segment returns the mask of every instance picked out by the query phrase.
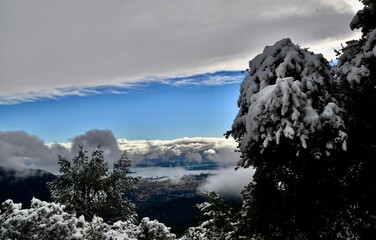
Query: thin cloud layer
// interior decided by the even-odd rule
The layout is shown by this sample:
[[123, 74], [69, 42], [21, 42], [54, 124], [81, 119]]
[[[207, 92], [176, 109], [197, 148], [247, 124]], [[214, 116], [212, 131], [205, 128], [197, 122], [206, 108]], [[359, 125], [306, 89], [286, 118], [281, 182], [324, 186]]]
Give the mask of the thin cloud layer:
[[161, 77], [147, 77], [139, 82], [137, 83], [120, 83], [115, 85], [91, 87], [76, 87], [48, 89], [39, 91], [29, 92], [14, 93], [0, 95], [0, 105], [10, 105], [25, 102], [31, 102], [46, 99], [58, 99], [69, 96], [86, 96], [102, 94], [125, 94], [134, 89], [140, 89], [160, 84], [178, 87], [187, 86], [214, 86], [240, 83], [244, 78], [244, 74], [240, 71], [219, 71], [217, 72], [194, 74], [182, 74], [177, 76]]
[[214, 71], [218, 69], [243, 69], [247, 67], [247, 61], [260, 52], [265, 45], [269, 45], [282, 38], [289, 37], [295, 42], [308, 48], [310, 43], [317, 47], [326, 40], [333, 39], [340, 41], [351, 38], [352, 34], [348, 26], [354, 14], [354, 0], [336, 0], [332, 1], [314, 0], [310, 1], [292, 0], [275, 1], [269, 0], [239, 1], [235, 3], [223, 0], [215, 1], [174, 1], [170, 0], [154, 1], [108, 1], [86, 0], [48, 1], [44, 0], [28, 1], [0, 1], [0, 82], [2, 86], [0, 90], [0, 97], [17, 102], [22, 101], [23, 97], [30, 100], [44, 96], [56, 96], [73, 93], [86, 94], [82, 89], [88, 89], [100, 86], [113, 86], [143, 82], [149, 76], [162, 76], [193, 71], [198, 72]]

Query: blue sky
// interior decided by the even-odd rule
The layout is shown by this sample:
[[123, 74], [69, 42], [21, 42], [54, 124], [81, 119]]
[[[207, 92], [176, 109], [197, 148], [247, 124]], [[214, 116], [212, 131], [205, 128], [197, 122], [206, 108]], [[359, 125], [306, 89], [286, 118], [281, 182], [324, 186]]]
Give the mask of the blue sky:
[[169, 139], [200, 136], [219, 137], [230, 128], [237, 111], [236, 103], [240, 84], [244, 77], [241, 71], [247, 68], [249, 61], [262, 51], [266, 45], [271, 45], [283, 38], [290, 37], [293, 42], [332, 59], [336, 48], [359, 33], [350, 31], [349, 23], [361, 4], [353, 0], [313, 1], [281, 0], [276, 5], [274, 0], [246, 0], [231, 4], [227, 0], [207, 1], [196, 0], [188, 1], [161, 0], [157, 1], [77, 1], [73, 0], [57, 1], [36, 0], [32, 1], [0, 1], [0, 131], [22, 130], [35, 135], [47, 142], [53, 141], [62, 142], [93, 129], [110, 129], [117, 138], [140, 139]]
[[92, 129], [108, 129], [112, 131], [115, 137], [131, 139], [173, 139], [183, 137], [220, 137], [230, 128], [237, 111], [236, 103], [239, 93], [239, 85], [246, 74], [239, 71], [224, 71], [207, 74], [201, 74], [189, 76], [151, 80], [147, 83], [135, 85], [131, 87], [107, 87], [93, 88], [80, 96], [73, 95], [69, 96], [52, 98], [42, 98], [34, 101], [8, 105], [0, 105], [0, 131], [21, 130], [37, 136], [47, 142], [64, 142], [76, 136]]
[[[237, 143], [223, 139], [223, 134], [229, 129], [238, 111], [237, 104], [240, 84], [246, 73], [240, 73], [248, 67], [248, 62], [263, 51], [264, 47], [288, 36], [293, 43], [322, 54], [329, 60], [336, 58], [333, 49], [339, 49], [346, 41], [358, 38], [360, 31], [350, 31], [349, 24], [361, 4], [354, 0], [310, 1], [292, 0], [240, 0], [235, 3], [227, 0], [204, 1], [200, 0], [181, 1], [171, 0], [149, 1], [145, 0], [129, 1], [74, 0], [54, 1], [45, 0], [15, 1], [0, 0], [0, 165], [15, 167], [31, 167], [57, 172], [56, 154], [73, 153], [68, 144], [43, 144], [51, 142], [77, 143], [83, 139], [94, 146], [101, 142], [102, 146], [119, 153], [119, 144], [124, 148], [129, 144], [136, 151], [133, 156], [149, 159], [148, 155], [164, 153], [166, 144], [176, 150], [174, 154], [197, 160], [213, 151], [216, 160], [237, 162], [239, 156], [234, 151]], [[150, 149], [158, 145], [158, 149]]]

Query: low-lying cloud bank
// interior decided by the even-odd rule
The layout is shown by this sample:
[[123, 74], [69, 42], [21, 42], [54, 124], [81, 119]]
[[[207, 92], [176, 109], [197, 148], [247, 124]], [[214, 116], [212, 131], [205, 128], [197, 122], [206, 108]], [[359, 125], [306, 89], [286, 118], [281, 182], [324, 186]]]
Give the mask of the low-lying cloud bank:
[[240, 168], [236, 170], [233, 168], [224, 168], [226, 169], [221, 169], [207, 179], [206, 183], [199, 188], [199, 191], [214, 191], [224, 196], [233, 197], [241, 197], [241, 193], [245, 186], [249, 184], [252, 180], [255, 170], [252, 168], [243, 169], [245, 168]]
[[198, 138], [183, 138], [172, 140], [133, 140], [119, 139], [118, 142], [121, 149], [127, 151], [130, 155], [135, 165], [140, 164], [147, 166], [154, 166], [157, 164], [165, 166], [176, 166], [197, 165], [214, 164], [219, 167], [235, 166], [240, 157], [239, 153], [235, 151], [237, 144], [233, 139], [217, 138]]
[[231, 139], [217, 138], [184, 138], [172, 140], [136, 140], [116, 139], [110, 130], [101, 130], [93, 129], [81, 135], [74, 137], [67, 143], [46, 143], [38, 137], [23, 131], [12, 131], [0, 132], [0, 166], [17, 169], [26, 168], [42, 169], [56, 174], [58, 173], [57, 156], [60, 155], [70, 160], [77, 155], [79, 145], [83, 145], [85, 150], [89, 153], [96, 147], [100, 145], [104, 151], [106, 161], [110, 162], [110, 165], [120, 157], [123, 151], [127, 151], [134, 165], [149, 166], [179, 166], [207, 164], [213, 164], [219, 167], [234, 167], [239, 158], [239, 153], [235, 151], [237, 145], [235, 141]]
[[[242, 190], [252, 179], [254, 173], [254, 169], [239, 169], [235, 171], [236, 162], [240, 159], [239, 153], [235, 151], [237, 144], [233, 139], [217, 138], [184, 138], [172, 140], [136, 140], [116, 139], [110, 130], [100, 130], [94, 129], [73, 138], [68, 143], [45, 143], [42, 139], [23, 131], [14, 131], [0, 132], [0, 166], [19, 170], [19, 177], [25, 177], [33, 172], [24, 170], [29, 168], [46, 170], [54, 174], [58, 174], [58, 154], [70, 160], [77, 155], [79, 145], [83, 145], [85, 150], [89, 153], [100, 144], [104, 152], [106, 161], [110, 162], [110, 165], [120, 157], [123, 151], [127, 151], [132, 161], [134, 166], [143, 166], [149, 168], [138, 168], [145, 170], [140, 174], [145, 177], [165, 176], [167, 172], [173, 173], [175, 178], [187, 174], [195, 173], [197, 171], [187, 171], [187, 166], [195, 166], [200, 168], [211, 167], [204, 164], [212, 164], [218, 169], [209, 171], [214, 174], [209, 176], [207, 180], [197, 191], [215, 191], [225, 196], [235, 197], [239, 197]], [[159, 168], [159, 172], [154, 170]], [[173, 168], [165, 168], [169, 166]]]

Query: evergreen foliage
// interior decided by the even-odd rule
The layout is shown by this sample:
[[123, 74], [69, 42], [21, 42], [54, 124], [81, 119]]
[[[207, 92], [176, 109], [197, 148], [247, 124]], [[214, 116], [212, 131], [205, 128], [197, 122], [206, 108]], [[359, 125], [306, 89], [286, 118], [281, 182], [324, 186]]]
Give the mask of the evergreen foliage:
[[198, 226], [189, 228], [186, 235], [183, 239], [190, 240], [215, 240], [234, 239], [234, 229], [236, 222], [236, 211], [230, 208], [226, 203], [224, 198], [218, 194], [214, 192], [207, 192], [203, 194], [208, 198], [208, 202], [205, 202], [197, 205], [203, 215], [204, 221]]
[[125, 194], [134, 191], [139, 178], [129, 176], [130, 170], [131, 162], [126, 152], [124, 152], [120, 159], [114, 163], [112, 173], [108, 168], [108, 164], [105, 162], [103, 152], [100, 147], [94, 149], [90, 159], [86, 154], [82, 146], [79, 146], [78, 156], [73, 159], [72, 162], [59, 155], [59, 163], [61, 175], [48, 184], [53, 199], [59, 203], [66, 205], [68, 211], [74, 211], [78, 215], [84, 215], [87, 219], [91, 219], [95, 216], [99, 216], [105, 220], [113, 222], [119, 219], [126, 219], [135, 221], [134, 204], [129, 201], [125, 200]]
[[243, 207], [244, 225], [239, 226], [240, 235], [251, 236], [261, 235], [266, 239], [286, 239], [298, 236], [302, 239], [320, 237], [328, 233], [333, 221], [341, 216], [334, 213], [343, 201], [341, 180], [344, 174], [345, 167], [338, 158], [347, 147], [347, 136], [345, 126], [337, 100], [333, 96], [334, 87], [332, 73], [329, 63], [319, 54], [315, 54], [294, 44], [288, 39], [284, 39], [267, 48], [250, 62], [250, 72], [241, 85], [241, 92], [238, 102], [240, 110], [229, 133], [239, 142], [239, 148], [242, 154], [242, 160], [238, 163], [244, 167], [253, 166], [256, 170], [253, 180], [243, 193], [245, 202]]
[[170, 228], [167, 228], [163, 223], [159, 223], [156, 219], [151, 221], [148, 217], [144, 217], [146, 218], [143, 218], [139, 225], [139, 232], [137, 236], [137, 240], [153, 240], [157, 239], [164, 240], [175, 240], [176, 238], [175, 234], [170, 233]]
[[372, 236], [376, 236], [376, 208], [375, 204], [376, 200], [376, 161], [376, 117], [374, 113], [376, 110], [376, 7], [376, 1], [370, 0], [363, 0], [364, 8], [357, 13], [350, 24], [351, 28], [361, 28], [362, 32], [362, 37], [358, 40], [349, 41], [346, 46], [342, 49], [342, 53], [339, 58], [336, 74], [338, 82], [338, 97], [341, 101], [342, 107], [346, 110], [344, 116], [348, 130], [349, 142], [348, 152], [345, 157], [349, 164], [346, 180], [348, 187], [347, 195], [348, 203], [348, 208], [357, 220], [353, 228], [362, 239], [368, 239]]
[[314, 54], [294, 44], [288, 39], [284, 39], [265, 49], [263, 53], [255, 57], [250, 63], [250, 71], [241, 86], [238, 103], [239, 111], [227, 136], [232, 135], [239, 143], [238, 147], [243, 156], [239, 163], [241, 167], [254, 167], [256, 171], [252, 182], [243, 190], [244, 203], [240, 213], [242, 217], [236, 225], [237, 236], [245, 236], [249, 239], [369, 239], [376, 234], [376, 189], [375, 185], [376, 157], [376, 119], [373, 113], [376, 109], [375, 101], [376, 91], [376, 32], [375, 28], [376, 4], [374, 0], [364, 0], [365, 8], [357, 13], [350, 25], [352, 29], [361, 27], [363, 35], [361, 39], [348, 42], [340, 55], [335, 76], [326, 60], [320, 55]]
[[70, 214], [64, 211], [64, 207], [59, 204], [42, 202], [37, 199], [32, 199], [30, 209], [21, 209], [21, 204], [14, 204], [12, 200], [8, 200], [2, 203], [2, 208], [0, 216], [0, 239], [39, 239], [43, 240], [52, 239], [71, 239], [77, 239], [84, 234], [83, 228], [84, 222], [84, 218], [77, 218]]
[[[176, 239], [174, 234], [170, 233], [170, 229], [163, 224], [156, 221], [151, 221], [147, 218], [142, 219], [140, 224], [136, 225], [131, 221], [117, 221], [111, 224], [104, 222], [102, 218], [95, 216], [91, 220], [86, 220], [84, 216], [76, 217], [76, 213], [70, 213], [65, 211], [66, 206], [56, 203], [49, 203], [33, 198], [29, 209], [22, 209], [20, 204], [15, 204], [12, 200], [8, 200], [2, 203], [0, 215], [0, 239], [13, 239], [24, 240], [28, 239], [47, 240], [55, 239], [60, 240], [131, 240], [151, 239], [156, 240], [172, 240]], [[148, 237], [144, 236], [147, 231]]]

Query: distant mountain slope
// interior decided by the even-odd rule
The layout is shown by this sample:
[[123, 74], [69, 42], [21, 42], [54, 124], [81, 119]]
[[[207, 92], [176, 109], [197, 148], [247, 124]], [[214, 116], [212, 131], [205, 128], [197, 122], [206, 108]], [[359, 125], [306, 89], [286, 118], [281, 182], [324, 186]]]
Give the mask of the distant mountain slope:
[[[194, 225], [200, 219], [201, 215], [199, 209], [195, 207], [196, 204], [208, 200], [198, 192], [198, 187], [205, 182], [209, 174], [202, 174], [200, 175], [186, 175], [179, 180], [162, 177], [158, 178], [143, 178], [138, 186], [138, 190], [128, 197], [136, 204], [136, 210], [140, 219], [144, 217], [149, 217], [152, 219], [156, 219], [172, 228], [172, 232], [179, 234], [184, 233], [188, 226]], [[0, 166], [0, 204], [8, 199], [12, 199], [16, 203], [22, 203], [22, 208], [29, 208], [31, 199], [35, 197], [41, 200], [51, 202], [50, 193], [45, 183], [55, 180], [56, 176], [48, 172], [41, 170], [24, 169], [20, 170], [9, 169]], [[240, 205], [237, 201], [234, 205]]]
[[41, 170], [27, 169], [17, 170], [5, 168], [0, 165], [0, 203], [1, 203], [8, 199], [12, 199], [16, 203], [22, 203], [23, 208], [27, 208], [30, 207], [30, 200], [35, 197], [41, 200], [47, 201], [51, 201], [50, 194], [48, 189], [46, 183], [54, 180], [56, 176], [48, 172]]

